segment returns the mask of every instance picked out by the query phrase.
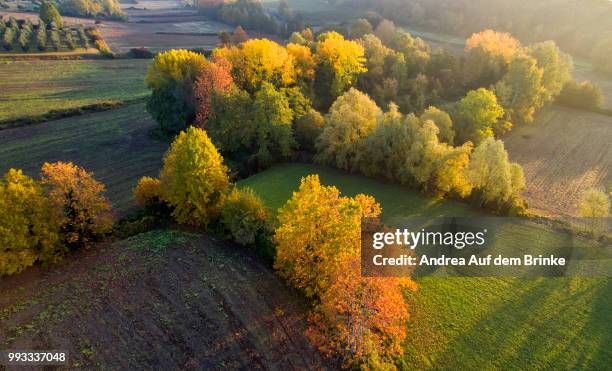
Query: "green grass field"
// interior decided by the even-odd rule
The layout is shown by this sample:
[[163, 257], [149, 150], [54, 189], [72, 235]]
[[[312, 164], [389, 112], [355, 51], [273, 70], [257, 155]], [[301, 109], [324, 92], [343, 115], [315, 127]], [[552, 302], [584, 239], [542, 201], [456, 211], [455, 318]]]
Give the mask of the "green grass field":
[[135, 208], [131, 191], [141, 176], [157, 176], [162, 163], [162, 159], [168, 144], [151, 139], [150, 132], [156, 125], [145, 110], [144, 104], [136, 104], [127, 107], [103, 112], [68, 118], [36, 125], [2, 130], [0, 136], [0, 174], [4, 174], [9, 168], [19, 168], [31, 176], [38, 176], [41, 166], [44, 162], [63, 161], [70, 161], [93, 172], [96, 178], [107, 186], [109, 198], [116, 212], [122, 216]]
[[147, 91], [143, 81], [147, 68], [148, 60], [21, 60], [17, 61], [0, 61], [0, 121], [16, 119], [27, 116], [34, 116], [44, 114], [52, 110], [69, 109], [106, 101], [122, 101], [146, 97]]
[[[453, 365], [462, 365], [462, 369], [525, 369], [526, 365], [530, 369], [606, 369], [612, 356], [612, 325], [610, 309], [612, 304], [612, 287], [608, 278], [503, 278], [423, 277], [417, 279], [419, 290], [407, 298], [412, 317], [409, 326], [409, 335], [404, 347], [406, 364], [415, 369], [454, 369]], [[414, 216], [432, 217], [441, 216], [482, 216], [482, 213], [461, 203], [430, 199], [412, 190], [318, 166], [295, 164], [278, 165], [243, 181], [239, 185], [252, 187], [274, 211], [284, 203], [298, 187], [301, 176], [317, 173], [324, 184], [335, 185], [345, 194], [367, 193], [377, 198], [383, 209], [383, 219], [390, 224], [399, 218]], [[498, 247], [527, 245], [535, 247], [554, 242], [559, 236], [556, 232], [528, 223], [511, 224], [495, 239]]]

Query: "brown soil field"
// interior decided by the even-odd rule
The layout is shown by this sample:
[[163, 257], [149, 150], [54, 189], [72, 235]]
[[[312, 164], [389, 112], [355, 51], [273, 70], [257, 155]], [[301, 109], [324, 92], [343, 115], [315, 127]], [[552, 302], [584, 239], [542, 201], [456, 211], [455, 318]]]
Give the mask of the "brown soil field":
[[[113, 51], [118, 52], [125, 52], [132, 48], [139, 48], [143, 47], [151, 50], [155, 52], [179, 48], [200, 48], [211, 49], [216, 47], [218, 43], [218, 36], [193, 36], [186, 33], [217, 33], [223, 26], [217, 22], [207, 21], [203, 19], [199, 21], [181, 22], [179, 16], [174, 23], [167, 18], [161, 23], [109, 22], [111, 21], [104, 22], [98, 27], [103, 36]], [[176, 33], [171, 35], [167, 34], [160, 34], [157, 32], [170, 33]], [[183, 35], [175, 34], [177, 33], [184, 33]]]
[[529, 125], [517, 126], [503, 139], [512, 161], [520, 163], [524, 169], [527, 187], [524, 194], [528, 201], [531, 209], [553, 216], [575, 216], [580, 198], [583, 192], [590, 187], [610, 187], [612, 183], [612, 117], [553, 105], [543, 109], [537, 116], [535, 122]]
[[278, 370], [323, 369], [327, 367], [305, 337], [306, 302], [295, 292], [287, 288], [268, 266], [243, 248], [202, 235], [168, 230], [158, 230], [135, 236], [126, 240], [77, 252], [62, 262], [45, 268], [35, 267], [22, 274], [0, 280], [0, 349], [51, 349], [68, 351], [68, 368], [132, 370], [172, 369], [199, 370], [222, 369], [265, 369]]

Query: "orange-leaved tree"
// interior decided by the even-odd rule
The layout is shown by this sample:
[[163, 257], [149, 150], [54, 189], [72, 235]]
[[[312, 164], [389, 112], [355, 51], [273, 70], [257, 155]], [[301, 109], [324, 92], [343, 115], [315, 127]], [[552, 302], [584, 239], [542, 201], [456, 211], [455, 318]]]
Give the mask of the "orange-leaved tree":
[[212, 95], [216, 92], [223, 93], [229, 93], [233, 85], [233, 78], [231, 74], [231, 65], [226, 59], [220, 58], [212, 62], [208, 62], [203, 69], [196, 81], [194, 88], [194, 95], [196, 102], [196, 121], [202, 128], [211, 114]]
[[409, 315], [403, 294], [403, 288], [416, 290], [416, 284], [408, 278], [384, 277], [361, 277], [360, 256], [353, 255], [346, 258], [332, 274], [330, 285], [320, 296], [320, 302], [310, 316], [310, 324], [306, 334], [313, 344], [325, 354], [339, 360], [343, 367], [359, 366], [369, 369], [387, 369], [392, 366], [395, 359], [403, 353], [401, 344], [407, 335], [407, 323]]
[[113, 218], [111, 211], [111, 205], [104, 195], [105, 186], [93, 178], [93, 174], [89, 173], [84, 169], [71, 163], [56, 162], [54, 163], [45, 163], [42, 168], [41, 179], [50, 200], [59, 215], [61, 236], [65, 244], [70, 247], [80, 247], [90, 244], [112, 228]]

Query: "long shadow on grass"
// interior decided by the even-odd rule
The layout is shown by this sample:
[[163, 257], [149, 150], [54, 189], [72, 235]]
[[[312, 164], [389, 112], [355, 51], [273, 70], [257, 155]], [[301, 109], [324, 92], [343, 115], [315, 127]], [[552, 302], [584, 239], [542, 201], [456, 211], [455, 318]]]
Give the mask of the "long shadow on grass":
[[604, 368], [609, 360], [609, 342], [610, 324], [605, 321], [605, 314], [609, 307], [610, 293], [609, 279], [595, 279], [541, 278], [539, 279], [516, 279], [507, 293], [522, 293], [517, 297], [508, 297], [504, 298], [468, 330], [453, 339], [447, 344], [445, 352], [436, 358], [437, 365], [454, 365], [460, 358], [462, 366], [470, 368], [483, 366], [498, 367], [525, 367], [542, 368], [551, 367], [587, 369]]

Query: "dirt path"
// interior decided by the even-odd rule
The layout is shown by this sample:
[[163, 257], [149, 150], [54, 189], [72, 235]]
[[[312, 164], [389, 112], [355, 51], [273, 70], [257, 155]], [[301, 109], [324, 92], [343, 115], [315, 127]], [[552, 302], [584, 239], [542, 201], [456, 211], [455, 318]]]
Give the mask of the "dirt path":
[[318, 354], [309, 344], [303, 333], [306, 321], [304, 301], [280, 281], [269, 267], [244, 249], [206, 236], [174, 231], [153, 231], [127, 240], [69, 256], [64, 262], [45, 268], [35, 268], [21, 275], [0, 281], [0, 349], [64, 349], [69, 351], [71, 367], [102, 367], [106, 369], [265, 369], [292, 370], [324, 367]]

